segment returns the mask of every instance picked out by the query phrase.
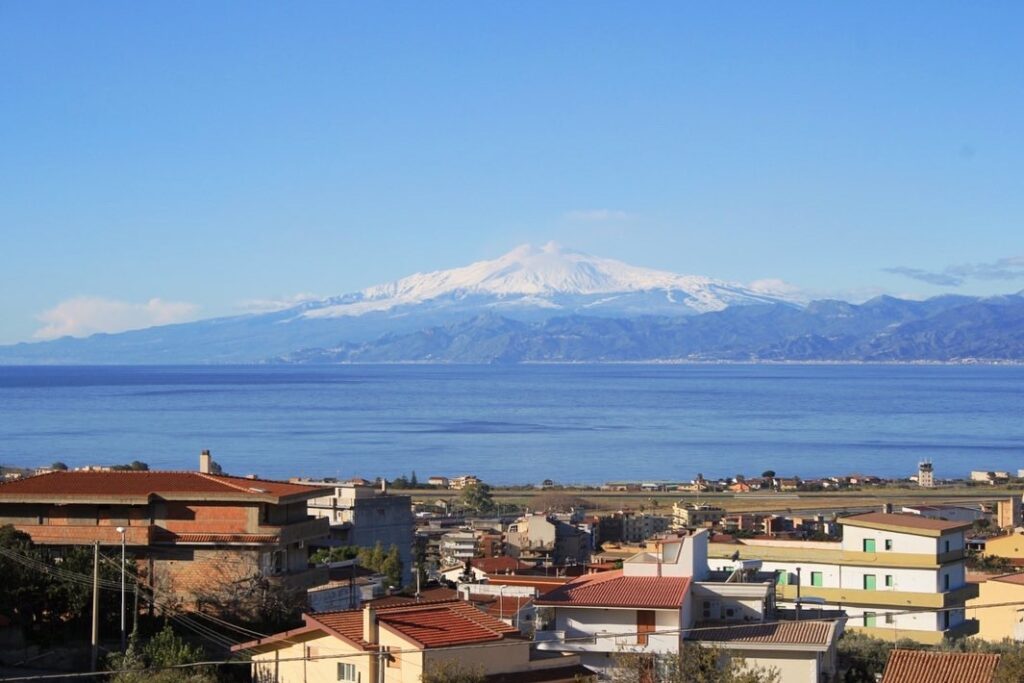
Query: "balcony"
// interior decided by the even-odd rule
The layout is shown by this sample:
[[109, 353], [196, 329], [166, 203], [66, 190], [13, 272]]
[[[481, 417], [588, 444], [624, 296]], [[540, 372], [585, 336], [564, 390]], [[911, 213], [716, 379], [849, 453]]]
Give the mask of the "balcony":
[[963, 622], [944, 631], [935, 630], [931, 631], [904, 629], [897, 629], [883, 626], [869, 627], [860, 626], [852, 623], [847, 625], [847, 630], [852, 631], [890, 642], [907, 639], [926, 645], [939, 645], [947, 638], [957, 638], [977, 634], [979, 627], [978, 621], [971, 619]]
[[[961, 605], [978, 595], [978, 584], [968, 584], [958, 589], [943, 593], [939, 593], [880, 590], [868, 590], [848, 588], [831, 588], [802, 585], [800, 592], [801, 598], [819, 598], [831, 605], [860, 605], [886, 607], [939, 608]], [[797, 586], [793, 585], [776, 586], [776, 600], [794, 601], [797, 596]]]
[[637, 635], [621, 635], [610, 633], [588, 633], [577, 630], [541, 630], [535, 632], [534, 637], [538, 650], [578, 653], [635, 653], [668, 652], [679, 651], [679, 635], [649, 634], [647, 645], [637, 644]]
[[278, 545], [284, 545], [327, 537], [330, 533], [330, 521], [326, 518], [310, 518], [303, 521], [282, 525], [261, 525], [256, 533], [263, 534], [272, 534], [278, 536]]
[[[106, 546], [120, 546], [123, 538], [115, 526], [90, 524], [76, 525], [40, 525], [18, 524], [14, 528], [30, 535], [34, 543], [42, 545], [91, 545], [96, 542]], [[154, 526], [126, 526], [125, 543], [129, 546], [148, 546], [152, 539]]]

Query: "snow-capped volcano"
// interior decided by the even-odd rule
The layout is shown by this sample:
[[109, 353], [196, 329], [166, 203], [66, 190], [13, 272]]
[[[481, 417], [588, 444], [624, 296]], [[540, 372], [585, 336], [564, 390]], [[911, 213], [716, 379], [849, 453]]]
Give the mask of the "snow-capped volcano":
[[496, 259], [477, 262], [464, 267], [409, 276], [393, 282], [368, 288], [357, 293], [305, 305], [300, 315], [307, 318], [325, 318], [362, 315], [370, 312], [401, 311], [411, 306], [458, 307], [469, 305], [504, 309], [517, 308], [558, 309], [569, 311], [587, 310], [592, 313], [633, 312], [688, 314], [721, 310], [731, 305], [788, 301], [787, 297], [701, 276], [685, 275], [634, 266], [612, 259], [591, 256], [551, 242], [541, 247], [523, 245]]

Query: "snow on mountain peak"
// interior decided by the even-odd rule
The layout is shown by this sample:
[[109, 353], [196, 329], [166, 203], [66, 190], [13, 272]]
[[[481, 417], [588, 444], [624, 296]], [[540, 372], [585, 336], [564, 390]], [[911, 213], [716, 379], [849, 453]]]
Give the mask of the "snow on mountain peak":
[[459, 299], [474, 296], [492, 297], [505, 303], [516, 302], [525, 305], [552, 307], [552, 298], [585, 297], [632, 294], [662, 290], [670, 303], [683, 302], [690, 312], [719, 310], [733, 303], [748, 303], [779, 299], [774, 296], [738, 285], [699, 276], [685, 275], [633, 266], [617, 260], [593, 256], [566, 248], [553, 241], [540, 247], [524, 244], [493, 260], [485, 260], [454, 269], [415, 274], [393, 282], [364, 289], [359, 293], [325, 301], [322, 306], [309, 307], [301, 314], [306, 317], [350, 316], [432, 301], [448, 297]]

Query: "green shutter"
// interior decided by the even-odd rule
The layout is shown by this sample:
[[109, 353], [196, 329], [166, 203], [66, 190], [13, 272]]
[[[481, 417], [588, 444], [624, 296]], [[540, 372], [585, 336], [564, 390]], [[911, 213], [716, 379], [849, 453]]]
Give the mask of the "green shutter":
[[876, 620], [877, 616], [875, 612], [866, 612], [863, 614], [863, 618], [864, 626], [867, 627], [872, 628], [876, 626]]
[[864, 586], [864, 590], [876, 590], [877, 585], [876, 582], [876, 576], [872, 574], [865, 574], [863, 581]]
[[863, 539], [863, 552], [868, 553], [876, 553], [876, 544], [875, 539]]
[[811, 576], [811, 585], [817, 587], [823, 587], [823, 573], [819, 571], [812, 571]]
[[777, 580], [777, 584], [784, 586], [789, 584], [789, 576], [788, 572], [778, 572]]
[[894, 580], [892, 575], [885, 575], [885, 586], [888, 587], [893, 587], [894, 584]]

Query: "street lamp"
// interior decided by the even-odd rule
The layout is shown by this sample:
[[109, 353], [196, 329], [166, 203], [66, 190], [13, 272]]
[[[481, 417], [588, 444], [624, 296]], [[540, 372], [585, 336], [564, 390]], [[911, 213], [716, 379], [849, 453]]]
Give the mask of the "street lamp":
[[122, 561], [121, 566], [121, 603], [120, 616], [121, 638], [121, 647], [122, 651], [126, 651], [126, 612], [125, 595], [126, 573], [126, 527], [119, 526], [115, 529], [121, 536]]

